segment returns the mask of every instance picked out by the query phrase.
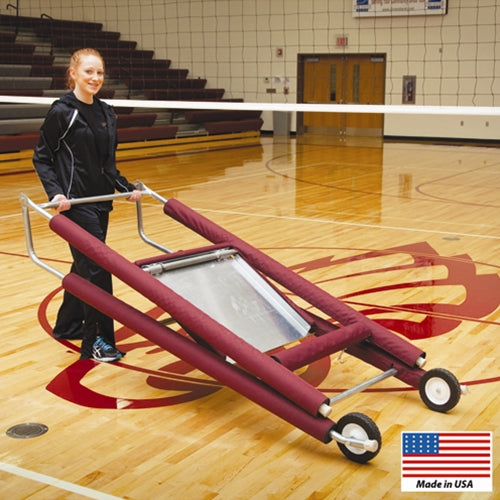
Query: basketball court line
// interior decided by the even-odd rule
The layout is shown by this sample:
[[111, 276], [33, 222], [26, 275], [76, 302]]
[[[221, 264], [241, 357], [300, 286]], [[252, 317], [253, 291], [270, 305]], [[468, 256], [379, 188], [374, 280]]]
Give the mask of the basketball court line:
[[90, 498], [101, 500], [121, 500], [121, 497], [118, 497], [72, 483], [26, 469], [2, 462], [0, 462], [0, 470], [34, 481], [40, 482], [56, 488], [78, 494]]
[[339, 225], [357, 227], [362, 227], [372, 229], [381, 229], [436, 234], [445, 236], [478, 238], [485, 239], [500, 240], [500, 236], [469, 233], [442, 231], [431, 229], [424, 229], [396, 226], [382, 225], [353, 222], [326, 220], [311, 218], [265, 214], [260, 214], [244, 212], [223, 210], [218, 210], [198, 208], [194, 210], [207, 212], [250, 217], [273, 218], [278, 219], [296, 221], [321, 223], [335, 225]]
[[[373, 229], [383, 229], [424, 233], [439, 234], [445, 236], [468, 237], [486, 239], [499, 240], [500, 236], [490, 235], [484, 235], [472, 233], [458, 232], [442, 231], [431, 229], [424, 229], [412, 228], [401, 226], [397, 226], [370, 224], [355, 222], [336, 221], [311, 218], [266, 214], [261, 214], [224, 210], [218, 210], [202, 208], [198, 207], [193, 210], [208, 212], [250, 217], [271, 218], [311, 222], [323, 223], [335, 225], [340, 225], [356, 227], [363, 227]], [[21, 213], [18, 214], [0, 215], [0, 220], [12, 217], [21, 217]], [[143, 206], [158, 206], [151, 203], [143, 203]], [[158, 191], [160, 195], [162, 191]]]
[[[362, 227], [372, 229], [382, 229], [413, 232], [438, 234], [444, 236], [465, 237], [478, 238], [483, 239], [500, 240], [500, 236], [490, 235], [484, 235], [472, 233], [441, 231], [433, 229], [423, 229], [400, 226], [381, 225], [356, 222], [352, 222], [325, 220], [320, 219], [299, 217], [267, 214], [260, 214], [245, 212], [199, 208], [194, 209], [198, 211], [250, 217], [271, 218], [305, 222], [310, 222], [357, 227]], [[11, 216], [0, 216], [0, 220], [2, 219]], [[146, 203], [145, 206], [150, 204]]]

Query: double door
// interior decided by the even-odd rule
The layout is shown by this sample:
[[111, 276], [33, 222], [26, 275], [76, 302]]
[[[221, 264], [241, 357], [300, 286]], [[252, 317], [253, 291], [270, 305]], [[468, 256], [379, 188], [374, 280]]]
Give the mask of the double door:
[[[299, 55], [298, 76], [298, 102], [321, 104], [383, 104], [385, 95], [385, 75], [386, 59], [384, 54], [346, 54], [341, 55]], [[341, 136], [364, 136], [379, 137], [383, 135], [383, 114], [371, 113], [304, 112], [299, 114], [297, 118], [297, 133], [302, 134], [306, 133], [335, 134]]]

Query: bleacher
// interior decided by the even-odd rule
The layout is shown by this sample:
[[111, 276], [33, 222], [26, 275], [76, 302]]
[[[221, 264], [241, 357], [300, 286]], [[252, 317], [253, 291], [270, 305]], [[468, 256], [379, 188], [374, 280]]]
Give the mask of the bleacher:
[[[98, 96], [105, 99], [162, 100], [224, 101], [225, 89], [207, 87], [207, 80], [203, 78], [190, 78], [188, 69], [171, 68], [171, 61], [167, 59], [156, 59], [153, 50], [139, 50], [135, 41], [122, 40], [120, 33], [103, 30], [103, 25], [99, 23], [50, 19], [46, 17], [36, 18], [0, 14], [0, 95], [47, 97], [55, 98], [67, 92], [65, 81], [66, 70], [71, 52], [83, 47], [93, 47], [102, 54], [106, 65], [105, 85]], [[151, 108], [135, 107], [116, 107], [118, 122], [118, 139], [120, 143], [131, 143], [183, 137], [239, 133], [249, 131], [260, 131], [263, 123], [259, 112], [209, 110], [197, 111], [186, 111], [161, 108], [160, 112], [151, 112]], [[32, 149], [37, 143], [39, 130], [49, 106], [37, 104], [1, 103], [0, 108], [0, 153]]]

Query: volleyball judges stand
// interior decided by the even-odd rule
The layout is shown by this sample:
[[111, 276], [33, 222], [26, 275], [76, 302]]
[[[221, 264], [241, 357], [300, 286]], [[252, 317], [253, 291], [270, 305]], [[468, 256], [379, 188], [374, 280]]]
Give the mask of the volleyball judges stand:
[[[203, 247], [185, 251], [172, 251], [145, 235], [141, 200], [136, 203], [139, 235], [143, 241], [161, 251], [160, 255], [132, 262], [82, 229], [62, 214], [53, 215], [46, 210], [55, 207], [55, 203], [36, 204], [25, 195], [21, 195], [23, 219], [29, 255], [34, 262], [61, 279], [63, 288], [147, 339], [324, 443], [335, 441], [344, 455], [355, 462], [366, 463], [379, 453], [382, 441], [380, 431], [371, 418], [356, 411], [344, 415], [337, 421], [330, 419], [335, 402], [359, 392], [389, 377], [394, 377], [417, 389], [424, 403], [433, 410], [444, 413], [456, 405], [465, 389], [448, 370], [440, 368], [424, 371], [425, 352], [373, 321], [244, 241], [175, 199], [166, 199], [139, 182], [138, 188], [162, 204], [164, 214], [205, 238], [210, 243]], [[64, 274], [50, 266], [36, 255], [33, 244], [30, 217], [32, 210], [46, 218], [51, 230], [163, 310], [168, 320], [154, 319], [131, 305], [97, 287], [74, 273]], [[331, 398], [299, 376], [295, 370], [342, 350], [381, 370], [378, 375]], [[121, 194], [71, 200], [71, 204], [110, 200], [129, 195]], [[308, 304], [307, 309], [299, 306], [290, 298], [295, 296]], [[170, 327], [175, 321], [188, 336]]]

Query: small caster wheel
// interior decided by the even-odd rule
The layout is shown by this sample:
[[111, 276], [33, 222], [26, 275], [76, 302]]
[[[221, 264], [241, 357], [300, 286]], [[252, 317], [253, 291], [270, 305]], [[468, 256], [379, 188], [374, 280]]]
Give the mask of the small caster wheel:
[[353, 412], [344, 416], [337, 422], [335, 431], [347, 439], [351, 439], [370, 444], [368, 451], [366, 447], [345, 443], [337, 442], [337, 444], [344, 455], [349, 459], [358, 463], [365, 463], [374, 458], [380, 451], [382, 441], [380, 432], [377, 426], [371, 418], [361, 413]]
[[440, 412], [446, 412], [455, 407], [460, 400], [461, 392], [461, 387], [457, 379], [452, 373], [445, 369], [439, 368], [428, 370], [421, 378], [419, 384], [419, 393], [424, 403], [432, 410]]

